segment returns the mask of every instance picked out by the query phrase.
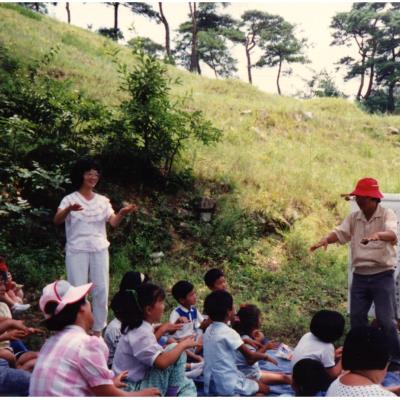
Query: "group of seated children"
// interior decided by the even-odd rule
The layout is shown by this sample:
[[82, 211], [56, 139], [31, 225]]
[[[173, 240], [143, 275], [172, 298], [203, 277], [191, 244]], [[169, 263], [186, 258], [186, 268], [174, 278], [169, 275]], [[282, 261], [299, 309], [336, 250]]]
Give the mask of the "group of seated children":
[[[345, 339], [343, 348], [335, 349], [334, 343], [343, 336], [345, 324], [343, 316], [336, 312], [324, 310], [317, 312], [311, 320], [310, 331], [301, 338], [294, 350], [291, 363], [292, 375], [262, 370], [259, 362], [278, 364], [266, 351], [278, 349], [278, 343], [266, 340], [261, 331], [261, 313], [257, 305], [243, 304], [237, 313], [223, 272], [212, 268], [203, 278], [211, 291], [204, 301], [204, 315], [197, 309], [195, 287], [188, 281], [179, 281], [172, 287], [172, 294], [178, 304], [172, 311], [168, 322], [161, 323], [164, 311], [165, 291], [150, 281], [147, 275], [132, 271], [125, 274], [111, 304], [115, 317], [106, 328], [103, 339], [89, 333], [93, 323], [93, 316], [87, 296], [92, 288], [92, 283], [76, 287], [61, 279], [44, 287], [39, 303], [48, 330], [55, 332], [44, 344], [35, 362], [32, 373], [11, 367], [15, 360], [8, 358], [3, 366], [0, 349], [0, 389], [0, 394], [25, 395], [36, 396], [197, 396], [197, 389], [191, 378], [203, 374], [204, 395], [241, 396], [264, 395], [269, 393], [271, 384], [291, 384], [296, 396], [394, 396], [400, 392], [400, 387], [385, 388], [381, 385], [387, 370], [389, 354], [384, 334], [376, 327], [353, 328]], [[22, 336], [35, 332], [20, 322], [9, 317], [0, 317], [0, 340]], [[0, 288], [1, 295], [5, 290], [4, 279]]]

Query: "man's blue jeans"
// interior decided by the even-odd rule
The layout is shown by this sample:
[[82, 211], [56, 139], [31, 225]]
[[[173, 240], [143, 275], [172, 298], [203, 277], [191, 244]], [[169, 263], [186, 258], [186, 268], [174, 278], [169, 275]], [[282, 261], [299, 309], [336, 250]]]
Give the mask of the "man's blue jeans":
[[376, 317], [379, 325], [382, 329], [386, 336], [390, 347], [392, 361], [400, 364], [400, 342], [397, 330], [395, 295], [395, 291], [394, 272], [392, 270], [372, 275], [363, 275], [354, 273], [351, 289], [351, 305], [350, 313], [351, 327], [368, 326], [368, 312], [373, 302], [374, 303]]
[[0, 395], [19, 396], [29, 396], [29, 391], [30, 373], [25, 371], [19, 370], [13, 368], [9, 368], [8, 362], [0, 358]]

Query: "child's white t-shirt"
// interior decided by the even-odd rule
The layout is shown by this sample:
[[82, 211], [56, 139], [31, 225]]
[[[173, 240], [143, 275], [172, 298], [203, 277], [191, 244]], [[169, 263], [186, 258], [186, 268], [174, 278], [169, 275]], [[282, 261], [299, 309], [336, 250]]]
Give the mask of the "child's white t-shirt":
[[64, 209], [70, 205], [77, 203], [81, 205], [83, 209], [80, 211], [71, 211], [67, 216], [65, 220], [66, 238], [66, 251], [71, 253], [78, 252], [94, 252], [103, 250], [109, 247], [110, 243], [107, 239], [106, 230], [106, 223], [114, 213], [113, 209], [108, 198], [99, 194], [95, 193], [93, 198], [90, 200], [85, 199], [77, 190], [63, 198], [58, 209]]
[[325, 368], [330, 368], [335, 366], [335, 349], [333, 344], [324, 342], [319, 339], [314, 335], [310, 331], [301, 338], [294, 350], [293, 355], [291, 362], [291, 369], [301, 359], [309, 358], [315, 360], [320, 361]]
[[170, 313], [169, 323], [174, 323], [182, 316], [177, 312], [179, 307], [184, 313], [188, 315], [189, 322], [185, 324], [182, 329], [178, 330], [172, 335], [170, 335], [176, 339], [181, 339], [191, 335], [194, 335], [199, 328], [204, 319], [198, 309], [195, 310], [197, 315], [195, 319], [192, 319], [191, 315], [191, 311], [196, 308], [192, 307], [190, 310], [180, 305]]
[[357, 386], [353, 386], [345, 385], [340, 382], [340, 376], [331, 384], [326, 394], [326, 397], [396, 397], [396, 395], [380, 385], [376, 384]]

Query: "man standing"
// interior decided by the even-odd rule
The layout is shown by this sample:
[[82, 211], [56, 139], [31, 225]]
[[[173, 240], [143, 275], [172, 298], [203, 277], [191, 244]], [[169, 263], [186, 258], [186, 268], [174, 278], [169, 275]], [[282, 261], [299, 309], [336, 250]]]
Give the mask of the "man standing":
[[400, 342], [397, 327], [395, 304], [395, 293], [394, 270], [396, 264], [397, 224], [397, 219], [395, 214], [392, 210], [383, 208], [379, 204], [383, 196], [379, 189], [378, 182], [372, 178], [364, 178], [359, 180], [354, 191], [348, 196], [354, 196], [360, 210], [352, 213], [337, 227], [327, 236], [309, 248], [311, 252], [321, 247], [327, 248], [329, 244], [338, 242], [342, 245], [350, 241], [352, 267], [354, 271], [352, 284], [350, 292], [350, 312], [351, 328], [368, 325], [368, 311], [374, 302], [377, 320], [386, 335], [390, 345], [392, 360], [392, 368], [400, 369]]

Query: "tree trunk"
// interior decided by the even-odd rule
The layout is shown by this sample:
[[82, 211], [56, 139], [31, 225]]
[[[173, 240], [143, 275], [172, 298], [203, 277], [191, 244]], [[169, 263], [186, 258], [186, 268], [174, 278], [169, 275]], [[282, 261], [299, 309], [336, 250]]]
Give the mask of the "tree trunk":
[[252, 68], [251, 63], [250, 52], [249, 47], [246, 46], [245, 48], [246, 52], [247, 65], [248, 79], [249, 83], [252, 84]]
[[196, 2], [191, 3], [190, 1], [189, 3], [190, 13], [192, 21], [192, 42], [191, 55], [190, 66], [189, 70], [192, 72], [196, 72], [200, 73], [200, 69], [198, 60], [197, 43], [197, 7]]
[[362, 71], [360, 84], [356, 97], [357, 100], [359, 101], [361, 97], [362, 90], [364, 85], [365, 71], [364, 67], [365, 63], [365, 53], [363, 53], [362, 59], [361, 64], [362, 62]]
[[394, 113], [395, 109], [395, 105], [394, 92], [395, 83], [390, 83], [389, 87], [388, 88], [388, 93], [387, 108], [387, 112], [391, 114]]
[[117, 33], [118, 27], [118, 14], [119, 2], [115, 2], [114, 5], [114, 26], [115, 34]]
[[374, 64], [372, 64], [370, 68], [370, 73], [368, 86], [367, 91], [364, 96], [364, 100], [367, 100], [371, 94], [372, 90], [373, 82], [375, 73], [374, 70]]
[[163, 23], [165, 30], [165, 46], [166, 52], [168, 59], [171, 59], [170, 39], [170, 34], [169, 25], [167, 20], [163, 12], [162, 2], [159, 2], [159, 9], [161, 20], [162, 24]]
[[34, 2], [35, 6], [36, 12], [39, 12], [40, 11], [40, 7], [38, 2], [36, 2], [35, 4]]
[[374, 67], [375, 59], [374, 61], [377, 45], [376, 41], [375, 40], [372, 53], [370, 58], [372, 61], [372, 63], [370, 69], [369, 83], [368, 84], [367, 90], [364, 96], [364, 100], [367, 100], [369, 97], [372, 91], [373, 82], [375, 73]]
[[71, 16], [69, 2], [66, 2], [66, 3], [67, 19], [69, 25], [71, 22]]
[[281, 91], [279, 81], [281, 72], [282, 64], [282, 59], [280, 59], [279, 64], [277, 77], [276, 82], [277, 86], [278, 94], [281, 95]]

